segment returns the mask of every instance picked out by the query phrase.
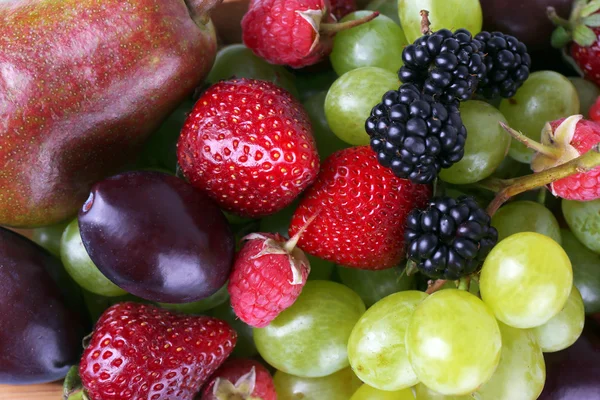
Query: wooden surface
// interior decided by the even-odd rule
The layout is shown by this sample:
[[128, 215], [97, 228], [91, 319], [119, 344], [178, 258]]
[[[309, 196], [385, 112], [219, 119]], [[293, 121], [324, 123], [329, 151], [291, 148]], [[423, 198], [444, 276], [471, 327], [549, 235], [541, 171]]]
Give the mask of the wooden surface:
[[34, 385], [24, 386], [12, 386], [0, 385], [0, 400], [62, 400], [62, 388], [61, 384], [57, 383], [55, 384]]

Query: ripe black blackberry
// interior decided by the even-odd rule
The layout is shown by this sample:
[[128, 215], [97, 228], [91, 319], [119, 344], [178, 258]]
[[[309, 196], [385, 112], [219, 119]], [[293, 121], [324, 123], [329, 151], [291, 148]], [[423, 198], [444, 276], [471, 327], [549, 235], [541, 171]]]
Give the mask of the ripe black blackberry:
[[444, 196], [433, 198], [429, 203], [428, 207], [422, 210], [416, 209], [409, 214], [405, 234], [408, 259], [414, 261], [419, 271], [433, 279], [442, 279], [455, 280], [468, 275], [476, 271], [497, 241], [498, 235], [496, 229], [490, 226], [491, 218], [477, 203], [471, 196], [462, 196], [457, 199]]
[[382, 98], [382, 102], [375, 106], [365, 124], [366, 130], [371, 138], [370, 143], [372, 148], [377, 154], [380, 164], [391, 169], [396, 176], [418, 183], [430, 183], [435, 179], [441, 168], [447, 168], [462, 159], [467, 132], [459, 113], [457, 103], [446, 104], [436, 101], [430, 96], [422, 93], [414, 84], [404, 84], [396, 91], [388, 91]]
[[453, 33], [449, 30], [443, 29], [434, 33], [423, 36], [404, 49], [402, 56], [404, 63], [398, 73], [400, 80], [406, 83], [412, 83], [422, 88], [425, 94], [431, 95], [437, 100], [443, 102], [464, 101], [468, 100], [476, 90], [479, 80], [485, 77], [486, 71], [486, 66], [483, 61], [483, 53], [480, 52], [481, 44], [478, 40], [472, 38], [471, 33], [464, 29], [460, 29]]
[[483, 45], [480, 51], [485, 54], [484, 61], [487, 70], [486, 75], [480, 80], [477, 92], [488, 98], [492, 98], [500, 96], [507, 98], [514, 96], [517, 90], [525, 81], [528, 78], [531, 65], [531, 58], [527, 51], [526, 45], [514, 37], [500, 32], [484, 32], [477, 34], [475, 38]]

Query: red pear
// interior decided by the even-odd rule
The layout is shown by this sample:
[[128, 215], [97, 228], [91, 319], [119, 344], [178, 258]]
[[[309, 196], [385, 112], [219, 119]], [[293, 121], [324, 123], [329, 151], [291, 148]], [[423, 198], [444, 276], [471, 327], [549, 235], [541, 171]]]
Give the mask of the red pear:
[[53, 224], [74, 215], [86, 198], [92, 183], [114, 173], [130, 160], [148, 135], [201, 83], [211, 67], [216, 53], [215, 32], [207, 13], [222, 0], [63, 0], [18, 0], [0, 3], [0, 226], [29, 227]]

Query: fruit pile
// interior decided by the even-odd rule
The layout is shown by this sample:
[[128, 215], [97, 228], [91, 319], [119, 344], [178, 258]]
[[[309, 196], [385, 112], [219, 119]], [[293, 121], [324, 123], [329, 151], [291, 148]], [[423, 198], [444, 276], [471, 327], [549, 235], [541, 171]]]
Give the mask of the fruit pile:
[[351, 0], [251, 0], [240, 21], [243, 42], [219, 47], [210, 14], [222, 1], [112, 0], [58, 4], [53, 0], [0, 1], [0, 69], [0, 220], [0, 324], [0, 384], [30, 384], [63, 380], [65, 400], [470, 400], [600, 400], [600, 87], [600, 0], [522, 2], [509, 14], [501, 0], [375, 0], [367, 4]]

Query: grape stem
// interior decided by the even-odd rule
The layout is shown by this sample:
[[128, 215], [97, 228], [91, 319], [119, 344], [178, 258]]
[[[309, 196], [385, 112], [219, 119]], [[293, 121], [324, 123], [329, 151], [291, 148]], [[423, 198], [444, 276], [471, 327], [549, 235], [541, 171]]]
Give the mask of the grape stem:
[[471, 278], [470, 276], [465, 276], [467, 277], [461, 277], [459, 281], [458, 289], [461, 290], [465, 291], [469, 291]]
[[424, 35], [428, 35], [432, 34], [432, 31], [430, 27], [431, 23], [429, 19], [429, 11], [427, 10], [422, 10], [420, 11], [421, 21], [421, 33]]
[[545, 186], [557, 180], [565, 178], [574, 174], [587, 172], [599, 166], [600, 166], [600, 143], [594, 146], [588, 151], [580, 156], [561, 165], [533, 174], [517, 178], [505, 180], [501, 180], [493, 178], [481, 182], [479, 186], [490, 190], [497, 191], [496, 196], [489, 205], [486, 212], [491, 216], [510, 198], [521, 193], [541, 187]]
[[431, 294], [437, 291], [443, 287], [447, 282], [447, 280], [441, 279], [437, 279], [439, 280], [431, 281], [429, 282], [428, 287], [426, 291], [427, 294]]

